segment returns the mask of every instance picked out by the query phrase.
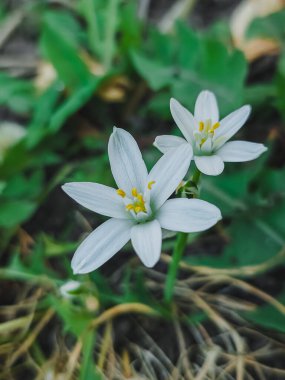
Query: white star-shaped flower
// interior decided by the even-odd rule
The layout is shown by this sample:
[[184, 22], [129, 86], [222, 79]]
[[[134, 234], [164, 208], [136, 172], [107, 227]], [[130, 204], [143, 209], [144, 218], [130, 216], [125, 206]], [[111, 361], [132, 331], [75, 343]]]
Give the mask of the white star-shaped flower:
[[233, 112], [221, 120], [219, 120], [219, 111], [215, 95], [209, 91], [202, 91], [197, 98], [195, 106], [194, 116], [176, 100], [172, 98], [170, 102], [170, 107], [171, 113], [184, 138], [180, 137], [167, 135], [159, 136], [155, 139], [154, 145], [163, 153], [186, 143], [187, 143], [193, 148], [193, 158], [198, 169], [203, 173], [207, 175], [217, 175], [221, 174], [224, 168], [224, 162], [241, 162], [253, 160], [268, 149], [262, 144], [255, 143], [244, 141], [228, 141], [245, 123], [251, 111], [251, 107], [246, 105]]
[[72, 260], [72, 266], [74, 273], [88, 273], [100, 267], [116, 253], [130, 240], [136, 253], [147, 267], [153, 267], [159, 259], [161, 251], [162, 235], [162, 230], [189, 232], [203, 231], [214, 225], [221, 217], [220, 210], [215, 206], [205, 201], [194, 199], [173, 199], [167, 200], [177, 187], [186, 174], [192, 157], [192, 149], [188, 144], [184, 144], [179, 147], [168, 152], [159, 160], [148, 174], [147, 170], [137, 143], [126, 130], [115, 128], [109, 140], [108, 151], [112, 173], [119, 189], [115, 189], [100, 184], [87, 182], [69, 183], [63, 185], [63, 190], [81, 205], [95, 212], [111, 218], [98, 227], [81, 243]]

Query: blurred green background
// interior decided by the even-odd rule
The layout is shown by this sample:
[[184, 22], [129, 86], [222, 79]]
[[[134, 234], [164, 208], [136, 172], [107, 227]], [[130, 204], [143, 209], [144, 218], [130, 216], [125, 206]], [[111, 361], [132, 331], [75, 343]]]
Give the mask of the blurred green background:
[[[284, 356], [285, 332], [284, 280], [285, 238], [285, 12], [283, 1], [225, 0], [138, 1], [124, 0], [35, 1], [5, 0], [0, 3], [0, 302], [0, 379], [182, 379], [282, 379], [285, 375]], [[81, 239], [103, 221], [102, 217], [78, 206], [63, 193], [60, 186], [68, 181], [89, 181], [113, 185], [106, 148], [114, 124], [135, 135], [149, 169], [161, 154], [151, 144], [159, 134], [180, 134], [169, 113], [169, 98], [174, 97], [192, 111], [200, 90], [212, 90], [217, 96], [222, 116], [247, 103], [253, 106], [252, 116], [236, 137], [268, 145], [268, 152], [256, 161], [243, 164], [228, 164], [222, 176], [202, 178], [201, 197], [222, 209], [223, 221], [206, 233], [190, 235], [172, 305], [162, 304], [162, 290], [174, 240], [165, 240], [161, 262], [152, 270], [143, 268], [129, 246], [96, 272], [83, 276], [73, 276], [69, 262]]]

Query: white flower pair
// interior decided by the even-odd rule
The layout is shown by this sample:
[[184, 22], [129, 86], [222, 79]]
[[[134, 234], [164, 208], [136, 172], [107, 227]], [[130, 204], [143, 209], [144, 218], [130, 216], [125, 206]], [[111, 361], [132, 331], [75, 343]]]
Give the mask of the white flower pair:
[[[181, 138], [172, 136], [161, 136], [157, 138], [155, 144], [164, 154], [148, 174], [137, 143], [131, 135], [123, 129], [115, 128], [109, 140], [108, 151], [112, 173], [118, 187], [117, 190], [100, 184], [84, 182], [80, 183], [68, 183], [63, 186], [63, 190], [81, 205], [93, 211], [111, 218], [98, 227], [81, 243], [72, 260], [72, 266], [74, 273], [88, 273], [100, 267], [116, 253], [130, 240], [134, 249], [141, 260], [147, 267], [153, 267], [160, 258], [162, 238], [165, 231], [194, 232], [202, 231], [211, 227], [221, 219], [220, 210], [215, 206], [202, 200], [181, 198], [177, 199], [168, 199], [185, 177], [193, 157], [199, 170], [207, 174], [219, 174], [223, 169], [223, 161], [229, 160], [231, 147], [227, 147], [230, 143], [223, 145], [244, 123], [250, 110], [245, 106], [247, 111], [242, 111], [244, 107], [229, 116], [218, 123], [218, 113], [215, 96], [207, 91], [203, 91], [199, 96], [195, 108], [195, 118], [175, 100], [170, 101], [172, 114], [187, 141]], [[232, 161], [244, 161], [255, 158], [265, 150], [263, 145], [244, 142], [240, 142], [240, 146], [234, 146], [234, 152]], [[223, 133], [215, 134], [220, 127]]]

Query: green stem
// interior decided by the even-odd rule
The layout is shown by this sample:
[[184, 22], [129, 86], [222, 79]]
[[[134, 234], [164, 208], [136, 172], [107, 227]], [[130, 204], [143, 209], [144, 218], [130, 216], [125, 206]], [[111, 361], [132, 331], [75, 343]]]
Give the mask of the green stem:
[[196, 167], [192, 177], [192, 182], [196, 184], [197, 185], [198, 185], [200, 178], [201, 172], [196, 168], [198, 167]]
[[173, 255], [167, 275], [164, 291], [164, 300], [169, 303], [172, 299], [173, 295], [174, 285], [176, 278], [178, 267], [186, 246], [188, 234], [187, 233], [179, 232], [177, 238], [176, 243], [174, 249]]
[[[172, 301], [175, 282], [177, 275], [179, 264], [184, 252], [187, 244], [188, 233], [179, 232], [177, 236], [176, 242], [173, 253], [172, 260], [169, 267], [166, 279], [164, 290], [164, 300], [169, 303]], [[201, 173], [196, 167], [191, 180], [197, 187], [199, 182]]]

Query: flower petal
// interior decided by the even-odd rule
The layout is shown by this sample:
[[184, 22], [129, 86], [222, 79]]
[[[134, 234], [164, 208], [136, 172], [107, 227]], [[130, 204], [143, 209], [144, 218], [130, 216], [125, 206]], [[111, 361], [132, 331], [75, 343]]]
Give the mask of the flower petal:
[[162, 229], [162, 240], [174, 237], [177, 233], [178, 232], [168, 230], [166, 229]]
[[139, 148], [134, 138], [126, 131], [120, 128], [114, 128], [114, 131], [110, 137], [108, 147], [108, 151], [112, 173], [118, 187], [129, 193], [132, 188], [136, 188], [141, 192], [143, 191], [147, 177], [147, 170]]
[[180, 183], [186, 174], [190, 165], [193, 153], [192, 147], [187, 142], [175, 149], [171, 149], [161, 157], [149, 173], [147, 183], [153, 182], [154, 183], [150, 192], [150, 202], [153, 211], [158, 209], [169, 197], [174, 191]]
[[255, 143], [244, 141], [232, 141], [228, 142], [215, 153], [225, 162], [243, 162], [253, 160], [258, 157], [268, 149], [262, 144]]
[[153, 144], [156, 148], [157, 148], [163, 153], [165, 153], [170, 149], [176, 148], [182, 144], [186, 143], [185, 142], [185, 139], [180, 137], [167, 135], [157, 136]]
[[133, 222], [128, 220], [121, 220], [112, 218], [103, 223], [90, 234], [80, 245], [76, 251], [72, 260], [71, 265], [75, 274], [81, 274], [93, 271], [102, 265], [121, 249], [130, 239]]
[[203, 121], [207, 121], [205, 120], [211, 119], [212, 124], [214, 124], [219, 121], [219, 111], [216, 98], [214, 94], [207, 90], [200, 92], [200, 93], [196, 101], [194, 114], [195, 118], [198, 122]]
[[220, 138], [223, 137], [220, 141], [215, 144], [215, 148], [217, 149], [221, 146], [233, 136], [244, 124], [248, 118], [251, 111], [251, 107], [248, 105], [246, 105], [233, 112], [221, 120], [220, 123], [219, 127], [215, 130], [214, 139], [215, 141]]
[[155, 220], [149, 222], [133, 226], [131, 232], [131, 238], [132, 244], [137, 254], [145, 266], [152, 267], [156, 264], [159, 259], [161, 252], [162, 237], [162, 233], [160, 224]]
[[194, 157], [195, 163], [198, 169], [203, 173], [207, 175], [211, 175], [215, 176], [221, 174], [224, 169], [224, 165], [223, 161], [219, 156], [215, 155], [210, 155], [212, 156], [196, 156]]
[[205, 201], [196, 199], [183, 199], [171, 199], [166, 202], [157, 213], [157, 218], [162, 228], [174, 231], [185, 232], [194, 232], [203, 231], [215, 225], [221, 218], [220, 210], [215, 206]]
[[192, 142], [193, 140], [193, 131], [197, 129], [196, 126], [197, 123], [192, 114], [175, 99], [171, 97], [170, 104], [170, 110], [173, 118], [178, 127], [181, 131], [185, 138], [188, 142]]
[[113, 217], [121, 219], [130, 219], [130, 214], [126, 212], [124, 203], [120, 197], [113, 188], [103, 185], [95, 183], [87, 182], [71, 182], [63, 185], [62, 188], [66, 193], [78, 203], [83, 206], [90, 210], [102, 215]]

